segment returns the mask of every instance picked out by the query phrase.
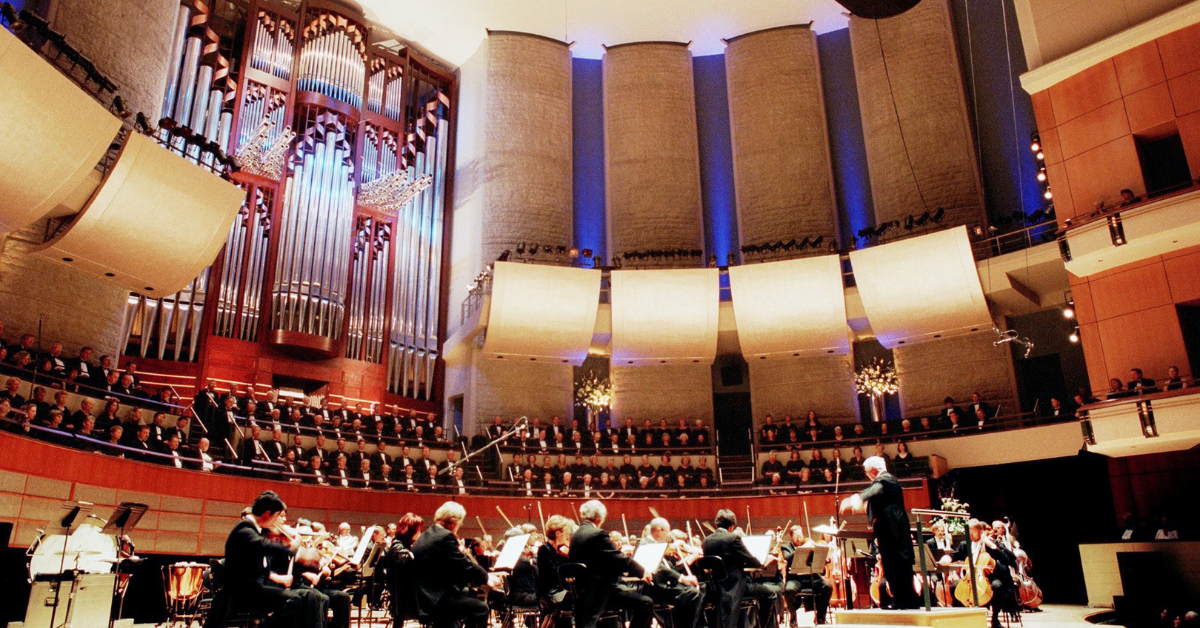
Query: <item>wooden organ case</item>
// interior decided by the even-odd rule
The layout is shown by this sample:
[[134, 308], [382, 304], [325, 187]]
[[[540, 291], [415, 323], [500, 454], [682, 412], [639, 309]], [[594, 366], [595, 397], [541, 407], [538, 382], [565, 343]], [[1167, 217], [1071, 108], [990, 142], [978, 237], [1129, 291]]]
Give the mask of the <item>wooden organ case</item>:
[[168, 297], [130, 294], [126, 355], [138, 360], [143, 370], [177, 379], [180, 395], [209, 379], [262, 389], [285, 382], [337, 403], [373, 401], [423, 411], [436, 410], [440, 395], [440, 350], [445, 331], [448, 215], [451, 199], [456, 85], [452, 74], [368, 22], [359, 8], [348, 1], [318, 0], [290, 3], [261, 0], [184, 0], [180, 6], [161, 115], [165, 123], [199, 132], [238, 160], [241, 170], [233, 176], [247, 196], [222, 252], [186, 289]]

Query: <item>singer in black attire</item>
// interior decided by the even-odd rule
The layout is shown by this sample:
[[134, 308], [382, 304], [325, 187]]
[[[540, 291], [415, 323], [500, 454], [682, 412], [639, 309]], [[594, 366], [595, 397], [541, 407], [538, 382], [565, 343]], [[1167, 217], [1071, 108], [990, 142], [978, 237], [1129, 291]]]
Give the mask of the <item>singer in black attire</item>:
[[872, 483], [866, 490], [843, 500], [840, 507], [842, 512], [852, 511], [861, 512], [864, 508], [873, 527], [875, 544], [879, 554], [884, 577], [892, 594], [892, 606], [897, 609], [917, 609], [921, 604], [913, 586], [913, 565], [915, 556], [907, 511], [904, 503], [903, 490], [898, 480], [886, 470], [886, 461], [874, 455], [863, 462], [864, 471]]

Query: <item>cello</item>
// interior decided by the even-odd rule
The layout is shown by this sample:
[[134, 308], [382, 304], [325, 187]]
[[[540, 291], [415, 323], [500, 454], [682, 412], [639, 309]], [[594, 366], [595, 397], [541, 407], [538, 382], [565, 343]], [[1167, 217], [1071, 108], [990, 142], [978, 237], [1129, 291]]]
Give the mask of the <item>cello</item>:
[[964, 567], [961, 580], [957, 584], [954, 591], [954, 596], [964, 607], [974, 607], [977, 598], [979, 607], [985, 606], [990, 602], [993, 595], [990, 579], [990, 575], [996, 567], [996, 563], [990, 554], [982, 550], [974, 560], [974, 587], [976, 594], [972, 596], [972, 582], [969, 569]]

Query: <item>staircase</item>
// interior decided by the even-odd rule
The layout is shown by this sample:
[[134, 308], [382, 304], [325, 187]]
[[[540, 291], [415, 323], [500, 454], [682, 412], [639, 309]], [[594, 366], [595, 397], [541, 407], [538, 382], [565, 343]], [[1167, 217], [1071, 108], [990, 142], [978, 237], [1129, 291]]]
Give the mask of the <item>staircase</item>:
[[717, 467], [720, 471], [720, 477], [721, 485], [725, 487], [748, 487], [754, 484], [755, 461], [751, 455], [724, 455], [718, 452], [717, 459]]

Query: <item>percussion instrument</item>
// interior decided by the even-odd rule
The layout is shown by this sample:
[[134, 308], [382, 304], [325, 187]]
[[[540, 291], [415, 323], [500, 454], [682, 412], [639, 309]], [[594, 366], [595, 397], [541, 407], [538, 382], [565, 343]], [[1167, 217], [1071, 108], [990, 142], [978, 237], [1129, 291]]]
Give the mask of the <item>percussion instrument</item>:
[[190, 624], [192, 620], [199, 619], [198, 607], [204, 588], [204, 575], [208, 565], [194, 562], [179, 562], [163, 566], [163, 579], [169, 624], [179, 623]]
[[111, 573], [117, 560], [117, 545], [114, 537], [102, 534], [100, 528], [88, 522], [79, 526], [69, 537], [59, 534], [52, 534], [41, 537], [31, 546], [27, 553], [30, 558], [29, 568], [31, 580], [35, 580], [41, 575], [54, 575], [71, 571], [76, 571], [87, 574], [98, 574]]

